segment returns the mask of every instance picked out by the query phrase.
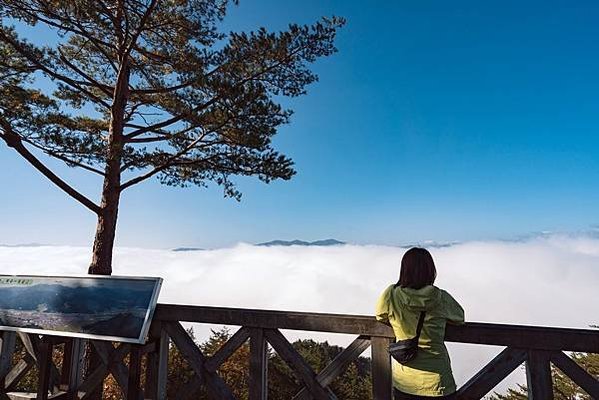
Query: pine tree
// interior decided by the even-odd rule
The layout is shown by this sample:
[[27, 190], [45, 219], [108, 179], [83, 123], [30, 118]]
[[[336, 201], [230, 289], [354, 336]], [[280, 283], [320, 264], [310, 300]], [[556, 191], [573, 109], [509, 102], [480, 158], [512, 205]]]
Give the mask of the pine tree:
[[[96, 215], [97, 223], [90, 273], [111, 274], [113, 249], [121, 194], [133, 186], [156, 176], [162, 184], [174, 186], [205, 186], [211, 181], [223, 187], [225, 196], [239, 199], [240, 193], [231, 178], [236, 175], [257, 177], [264, 182], [290, 179], [294, 173], [292, 160], [276, 151], [271, 142], [279, 127], [289, 121], [291, 111], [277, 103], [281, 96], [295, 97], [306, 93], [306, 87], [318, 78], [307, 66], [318, 58], [333, 55], [335, 34], [344, 21], [338, 18], [325, 19], [310, 26], [291, 24], [286, 31], [272, 33], [263, 28], [250, 32], [223, 34], [219, 28], [230, 4], [228, 0], [3, 0], [0, 7], [0, 139], [57, 186]], [[40, 153], [100, 177], [103, 181], [100, 202], [96, 203], [54, 173]], [[44, 45], [24, 37], [11, 24], [42, 26]]]

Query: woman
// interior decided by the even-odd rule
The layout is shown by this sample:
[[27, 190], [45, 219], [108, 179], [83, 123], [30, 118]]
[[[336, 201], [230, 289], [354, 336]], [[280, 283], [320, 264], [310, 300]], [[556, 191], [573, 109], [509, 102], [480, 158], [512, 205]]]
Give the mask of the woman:
[[385, 289], [377, 302], [376, 319], [392, 326], [397, 341], [416, 337], [417, 326], [422, 311], [424, 311], [424, 322], [418, 344], [418, 351], [415, 358], [401, 365], [393, 359], [393, 382], [395, 393], [395, 399], [424, 399], [431, 398], [452, 399], [456, 390], [448, 353], [444, 343], [445, 323], [460, 324], [464, 322], [464, 310], [448, 292], [433, 286], [437, 274], [432, 255], [424, 248], [411, 248], [402, 257], [399, 281]]

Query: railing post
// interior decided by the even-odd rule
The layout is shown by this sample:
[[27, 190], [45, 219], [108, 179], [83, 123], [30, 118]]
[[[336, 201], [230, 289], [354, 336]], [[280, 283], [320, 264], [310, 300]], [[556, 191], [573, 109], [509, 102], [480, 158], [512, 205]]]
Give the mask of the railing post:
[[48, 398], [52, 361], [53, 346], [51, 342], [46, 340], [42, 340], [38, 346], [39, 356], [38, 360], [39, 372], [39, 376], [37, 396], [36, 399], [39, 400], [47, 400]]
[[250, 359], [249, 382], [249, 400], [267, 400], [268, 384], [267, 378], [268, 374], [268, 364], [267, 343], [262, 329], [252, 327], [250, 335]]
[[0, 350], [0, 393], [2, 393], [6, 390], [5, 383], [5, 378], [9, 373], [11, 369], [12, 363], [12, 359], [15, 347], [16, 340], [16, 336], [15, 332], [4, 331], [0, 333], [0, 343], [1, 341]]
[[373, 400], [392, 400], [392, 384], [391, 361], [388, 349], [390, 339], [386, 337], [371, 337], [372, 357], [372, 374]]
[[553, 394], [552, 379], [550, 363], [550, 352], [539, 350], [529, 350], [526, 364], [528, 395], [528, 400], [553, 400]]
[[[87, 341], [87, 350], [85, 370], [86, 379], [90, 377], [94, 370], [95, 370], [103, 364], [100, 356], [91, 341]], [[86, 399], [93, 400], [102, 400], [103, 396], [103, 384], [104, 378], [102, 378], [102, 382], [96, 387], [88, 393], [86, 393]]]
[[141, 363], [142, 354], [140, 345], [132, 345], [129, 356], [129, 364], [127, 392], [127, 400], [139, 400], [142, 396], [142, 391], [140, 387]]
[[60, 380], [60, 389], [66, 391], [68, 399], [75, 399], [77, 395], [77, 390], [82, 381], [84, 358], [84, 339], [74, 338], [69, 340], [65, 343]]
[[146, 379], [146, 391], [145, 395], [147, 400], [166, 400], [166, 388], [168, 369], [169, 337], [166, 332], [158, 322], [155, 327], [156, 334], [152, 334], [151, 337], [156, 346], [155, 351], [147, 354]]

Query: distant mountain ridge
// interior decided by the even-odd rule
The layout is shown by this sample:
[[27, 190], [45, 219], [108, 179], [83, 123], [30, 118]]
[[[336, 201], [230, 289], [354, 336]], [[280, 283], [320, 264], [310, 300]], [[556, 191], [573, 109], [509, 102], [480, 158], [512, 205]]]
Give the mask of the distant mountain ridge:
[[255, 244], [258, 246], [270, 247], [274, 246], [330, 246], [343, 245], [347, 243], [334, 239], [327, 239], [314, 241], [310, 242], [296, 239], [291, 241], [279, 240], [274, 240], [267, 242]]
[[32, 243], [12, 244], [6, 244], [0, 243], [0, 247], [12, 248], [25, 247], [36, 247], [49, 246], [45, 244], [36, 243]]
[[444, 248], [451, 247], [462, 243], [458, 241], [447, 242], [425, 241], [423, 242], [418, 242], [410, 244], [406, 244], [398, 245], [397, 247], [403, 248], [407, 248], [408, 249], [413, 247], [436, 248]]
[[179, 247], [171, 250], [171, 251], [176, 252], [188, 252], [197, 251], [201, 251], [205, 250], [205, 249], [197, 247]]

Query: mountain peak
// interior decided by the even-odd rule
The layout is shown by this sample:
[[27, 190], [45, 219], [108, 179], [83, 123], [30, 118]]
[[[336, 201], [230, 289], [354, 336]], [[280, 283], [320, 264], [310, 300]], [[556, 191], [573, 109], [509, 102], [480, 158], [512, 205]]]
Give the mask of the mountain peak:
[[176, 252], [186, 252], [201, 251], [205, 250], [205, 249], [197, 247], [179, 247], [171, 250], [171, 251]]
[[347, 243], [334, 239], [330, 239], [318, 240], [310, 242], [296, 239], [296, 240], [287, 241], [283, 240], [274, 240], [267, 242], [259, 243], [255, 245], [259, 246], [263, 246], [267, 247], [276, 246], [328, 246], [343, 245]]

